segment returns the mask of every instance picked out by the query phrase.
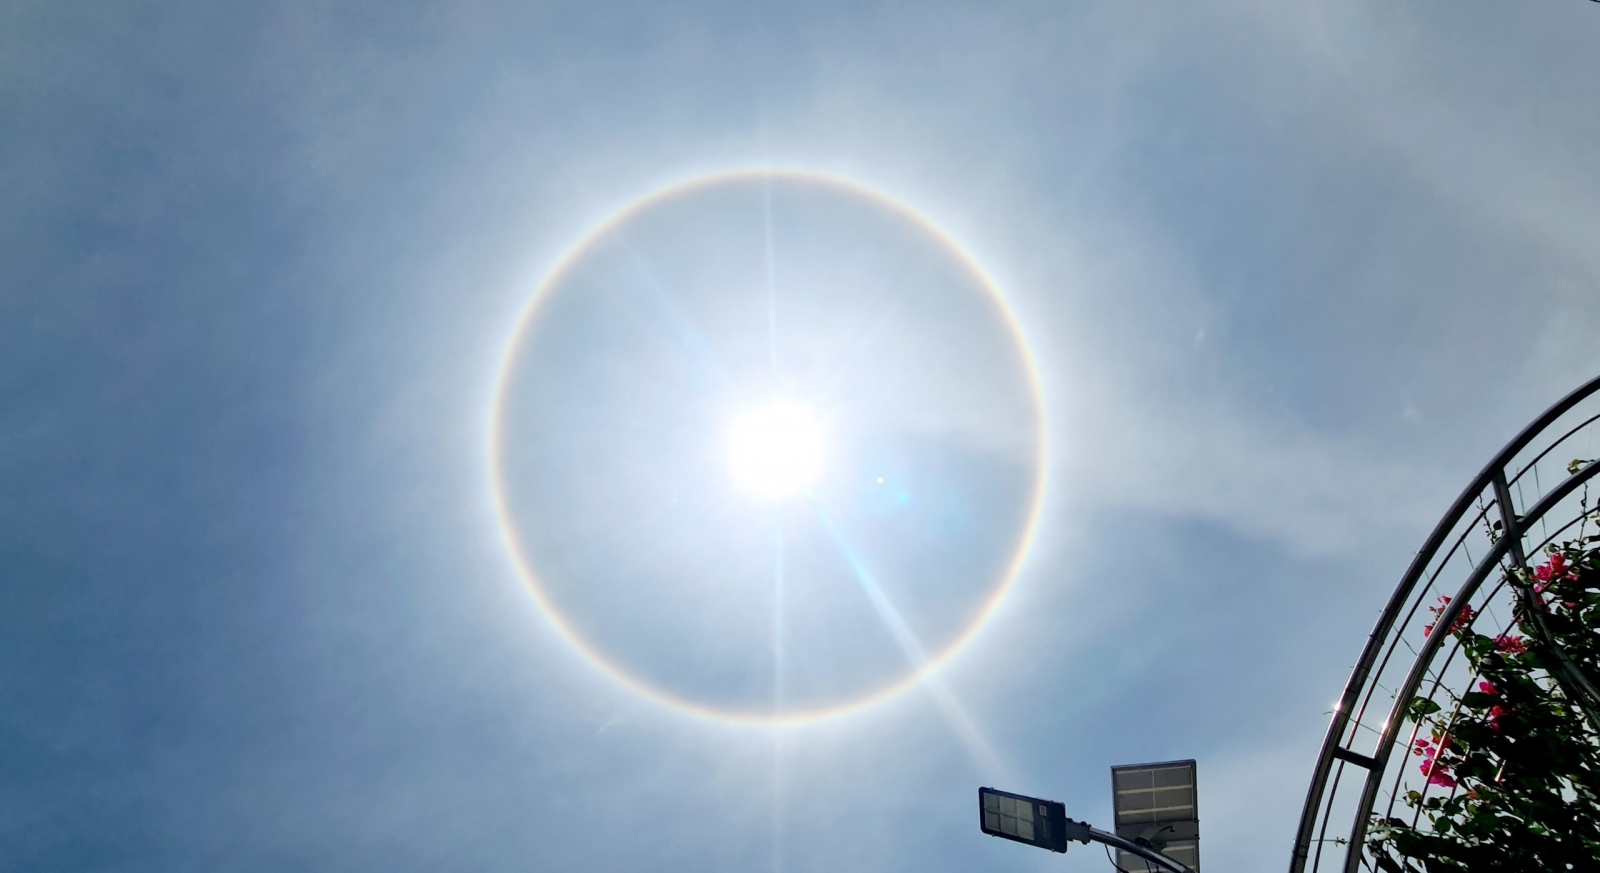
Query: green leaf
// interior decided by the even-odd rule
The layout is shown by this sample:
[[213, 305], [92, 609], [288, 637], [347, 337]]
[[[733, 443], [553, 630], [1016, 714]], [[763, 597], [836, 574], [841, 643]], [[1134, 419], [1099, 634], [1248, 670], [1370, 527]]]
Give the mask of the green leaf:
[[1441, 705], [1428, 698], [1419, 696], [1412, 699], [1407, 708], [1408, 716], [1413, 720], [1418, 721], [1441, 710]]

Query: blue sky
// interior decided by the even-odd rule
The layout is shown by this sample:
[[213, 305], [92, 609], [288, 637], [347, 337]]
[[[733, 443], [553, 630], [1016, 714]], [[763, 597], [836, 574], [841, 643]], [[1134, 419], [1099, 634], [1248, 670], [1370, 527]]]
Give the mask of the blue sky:
[[[1445, 505], [1517, 427], [1600, 367], [1599, 7], [1582, 1], [1295, 4], [1224, 0], [1163, 8], [1123, 3], [511, 4], [15, 4], [0, 14], [0, 867], [22, 870], [1105, 870], [1094, 850], [1055, 857], [978, 834], [974, 788], [987, 783], [1062, 800], [1075, 817], [1109, 823], [1109, 765], [1197, 757], [1205, 868], [1281, 869], [1326, 713], [1388, 590]], [[1040, 365], [1052, 459], [1040, 532], [1014, 590], [982, 632], [928, 685], [845, 719], [778, 730], [709, 723], [642, 700], [592, 668], [555, 634], [521, 585], [495, 525], [485, 465], [488, 411], [496, 368], [533, 285], [575, 238], [637, 195], [699, 173], [764, 162], [837, 173], [911, 202], [965, 244], [1002, 286]], [[935, 440], [929, 469], [1005, 505], [1004, 472], [949, 460]], [[987, 397], [1011, 383], [932, 373], [928, 397]], [[915, 337], [967, 336], [965, 319], [919, 310]], [[921, 406], [886, 402], [882, 420], [909, 427]], [[574, 347], [591, 362], [622, 354], [597, 336]], [[700, 682], [720, 674], [666, 671], [663, 681]]]

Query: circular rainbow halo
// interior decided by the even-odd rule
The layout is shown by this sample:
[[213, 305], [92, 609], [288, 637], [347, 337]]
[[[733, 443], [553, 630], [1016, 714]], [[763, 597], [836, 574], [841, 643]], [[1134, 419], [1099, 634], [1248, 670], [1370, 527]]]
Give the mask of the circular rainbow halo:
[[[781, 726], [844, 717], [904, 692], [943, 667], [980, 631], [1013, 586], [1038, 528], [1047, 464], [1043, 397], [1036, 365], [1018, 323], [995, 282], [957, 240], [915, 209], [884, 193], [836, 175], [795, 168], [745, 168], [692, 177], [647, 193], [588, 229], [553, 264], [528, 299], [500, 362], [488, 428], [489, 483], [497, 524], [515, 570], [552, 629], [585, 661], [629, 691], [677, 712], [724, 723]], [[750, 512], [752, 500], [776, 511]]]

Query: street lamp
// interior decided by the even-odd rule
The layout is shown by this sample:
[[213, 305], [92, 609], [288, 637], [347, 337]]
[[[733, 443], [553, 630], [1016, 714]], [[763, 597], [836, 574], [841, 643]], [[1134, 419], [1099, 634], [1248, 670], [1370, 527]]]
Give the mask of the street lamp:
[[1087, 826], [1066, 818], [1063, 803], [1019, 795], [988, 788], [980, 788], [980, 824], [984, 833], [1061, 853], [1067, 852], [1067, 843], [1072, 839], [1087, 842]]
[[1196, 873], [1190, 868], [1152, 848], [1066, 817], [1064, 805], [1058, 802], [981, 787], [979, 791], [980, 828], [986, 834], [1062, 853], [1066, 852], [1069, 842], [1099, 842], [1117, 849], [1122, 853], [1135, 855], [1169, 873]]

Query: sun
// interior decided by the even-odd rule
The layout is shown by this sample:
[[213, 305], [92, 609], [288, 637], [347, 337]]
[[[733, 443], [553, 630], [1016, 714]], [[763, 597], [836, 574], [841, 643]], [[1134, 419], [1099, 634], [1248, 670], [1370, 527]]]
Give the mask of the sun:
[[784, 401], [769, 403], [745, 412], [734, 419], [728, 430], [729, 461], [735, 475], [742, 483], [764, 497], [779, 498], [801, 493], [814, 482], [821, 469], [823, 458], [823, 433], [812, 407], [801, 402]]

